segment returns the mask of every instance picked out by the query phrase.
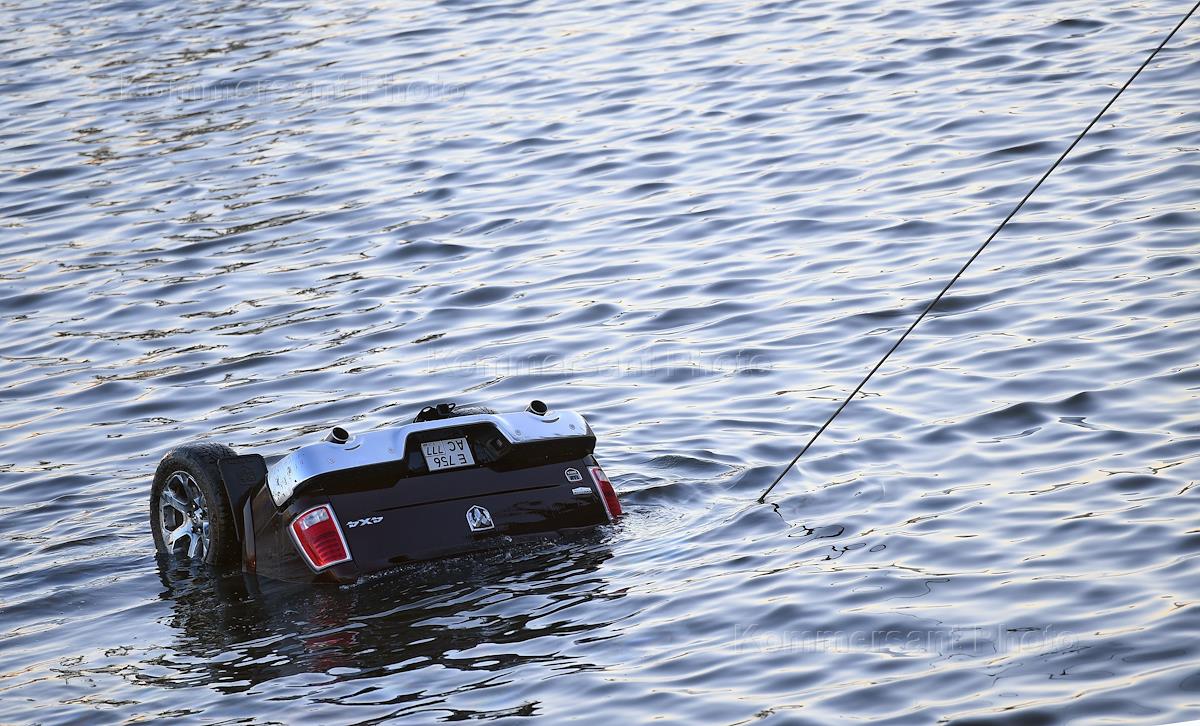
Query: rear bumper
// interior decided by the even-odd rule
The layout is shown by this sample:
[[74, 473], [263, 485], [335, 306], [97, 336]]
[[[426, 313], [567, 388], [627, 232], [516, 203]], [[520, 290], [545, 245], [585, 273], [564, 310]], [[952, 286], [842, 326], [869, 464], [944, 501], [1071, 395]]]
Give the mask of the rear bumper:
[[592, 453], [595, 437], [582, 415], [571, 411], [546, 412], [540, 415], [525, 411], [505, 414], [479, 414], [410, 423], [401, 426], [370, 431], [335, 442], [327, 440], [306, 445], [285, 456], [267, 473], [267, 484], [276, 504], [281, 506], [313, 482], [339, 476], [349, 469], [380, 470], [395, 474], [420, 474], [427, 470], [417, 450], [422, 441], [464, 435], [472, 437], [472, 449], [491, 460], [503, 458], [514, 449], [540, 449], [564, 445], [569, 448], [585, 447], [587, 453]]
[[[345, 487], [299, 493], [284, 508], [277, 508], [267, 485], [261, 486], [247, 502], [244, 516], [243, 557], [246, 570], [275, 579], [306, 582], [346, 583], [408, 563], [464, 554], [608, 523], [610, 519], [599, 489], [588, 469], [598, 465], [591, 455], [569, 461], [504, 471], [482, 468], [441, 471], [394, 481], [391, 485], [349, 490]], [[352, 559], [316, 572], [301, 557], [287, 529], [293, 519], [301, 513], [321, 504], [330, 504], [341, 527]]]

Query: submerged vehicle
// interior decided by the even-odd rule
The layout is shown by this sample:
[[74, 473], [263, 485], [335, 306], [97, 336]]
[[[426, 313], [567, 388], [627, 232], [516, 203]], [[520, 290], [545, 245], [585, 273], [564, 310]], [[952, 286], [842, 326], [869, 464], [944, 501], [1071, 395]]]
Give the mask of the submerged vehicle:
[[553, 411], [536, 399], [523, 412], [503, 413], [445, 403], [425, 407], [410, 423], [356, 434], [336, 426], [321, 440], [306, 444], [283, 456], [239, 455], [222, 443], [189, 443], [167, 452], [157, 468], [150, 496], [151, 529], [157, 550], [166, 556], [218, 565], [240, 565], [245, 572], [280, 580], [344, 583], [407, 563], [456, 555], [615, 521], [622, 511], [615, 490], [593, 455], [596, 437], [580, 413]]

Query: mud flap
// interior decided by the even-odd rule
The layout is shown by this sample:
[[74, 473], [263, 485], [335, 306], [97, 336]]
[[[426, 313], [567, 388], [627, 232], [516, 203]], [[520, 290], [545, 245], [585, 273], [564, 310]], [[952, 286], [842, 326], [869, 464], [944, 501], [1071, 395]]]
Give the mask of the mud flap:
[[218, 467], [232, 515], [239, 540], [245, 543], [245, 511], [252, 492], [266, 481], [267, 468], [264, 458], [256, 453], [219, 459]]

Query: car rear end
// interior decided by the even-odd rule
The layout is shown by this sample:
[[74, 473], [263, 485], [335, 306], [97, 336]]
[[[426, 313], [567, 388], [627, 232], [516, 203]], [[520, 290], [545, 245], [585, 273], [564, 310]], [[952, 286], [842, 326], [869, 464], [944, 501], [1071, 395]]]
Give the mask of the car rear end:
[[379, 432], [308, 446], [271, 465], [272, 484], [261, 488], [247, 505], [247, 568], [278, 579], [344, 582], [407, 563], [503, 546], [520, 539], [535, 538], [611, 522], [622, 512], [614, 490], [594, 456], [595, 436], [579, 414], [532, 409], [518, 414], [481, 414], [435, 420]]

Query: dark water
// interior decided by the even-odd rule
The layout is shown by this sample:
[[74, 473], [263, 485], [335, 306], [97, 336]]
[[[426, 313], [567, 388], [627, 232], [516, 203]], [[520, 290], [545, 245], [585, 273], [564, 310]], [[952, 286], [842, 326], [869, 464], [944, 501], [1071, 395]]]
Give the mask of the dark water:
[[[0, 4], [0, 316], [0, 722], [102, 723], [133, 719], [365, 722], [400, 716], [419, 722], [535, 716], [554, 722], [811, 723], [851, 722], [1156, 723], [1200, 717], [1200, 364], [1200, 19], [1184, 29], [786, 481], [771, 507], [751, 504], [776, 471], [1184, 11], [1186, 2], [635, 2], [241, 3]], [[630, 514], [620, 526], [567, 542], [426, 567], [345, 590], [249, 595], [232, 579], [156, 567], [147, 526], [147, 491], [157, 458], [174, 443], [203, 438], [268, 453], [338, 422], [359, 429], [399, 422], [417, 401], [440, 398], [517, 408], [533, 396], [586, 413]]]

